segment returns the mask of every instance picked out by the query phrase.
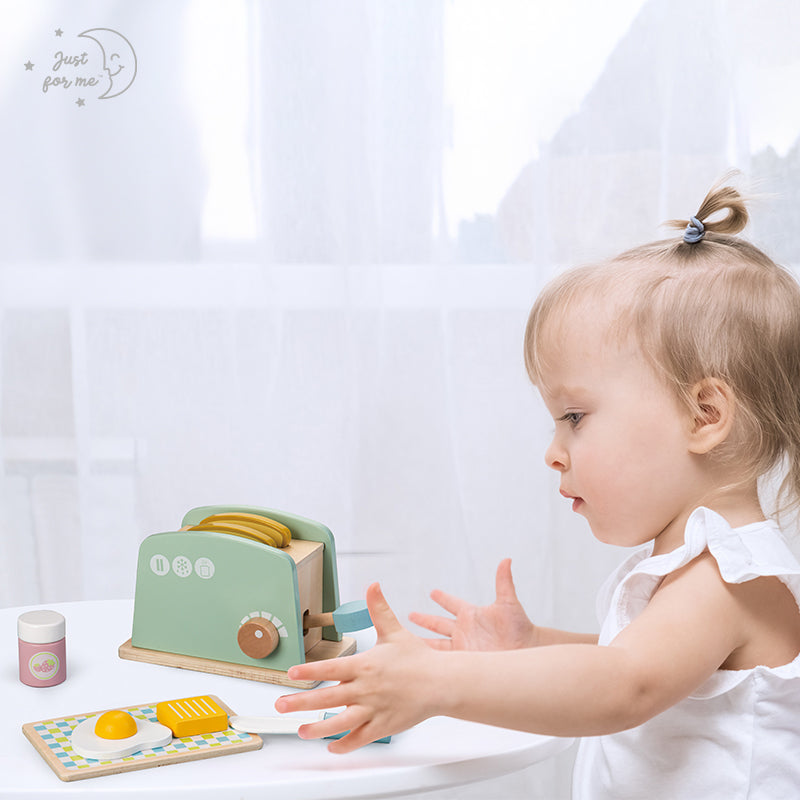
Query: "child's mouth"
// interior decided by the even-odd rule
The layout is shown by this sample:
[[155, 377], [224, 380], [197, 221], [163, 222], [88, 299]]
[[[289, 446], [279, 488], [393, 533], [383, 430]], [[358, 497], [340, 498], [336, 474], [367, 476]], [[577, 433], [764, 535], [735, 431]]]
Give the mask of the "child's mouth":
[[566, 498], [572, 501], [572, 511], [575, 512], [582, 506], [584, 502], [582, 498], [572, 495], [568, 493], [562, 489], [560, 489], [560, 494]]

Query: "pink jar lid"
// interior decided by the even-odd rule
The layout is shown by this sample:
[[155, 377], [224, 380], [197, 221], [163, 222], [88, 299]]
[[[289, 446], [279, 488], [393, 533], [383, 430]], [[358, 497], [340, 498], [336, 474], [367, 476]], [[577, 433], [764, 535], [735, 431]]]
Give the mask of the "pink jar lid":
[[25, 612], [18, 617], [18, 635], [21, 640], [34, 644], [43, 644], [55, 642], [65, 637], [65, 619], [60, 613], [50, 610], [36, 610]]

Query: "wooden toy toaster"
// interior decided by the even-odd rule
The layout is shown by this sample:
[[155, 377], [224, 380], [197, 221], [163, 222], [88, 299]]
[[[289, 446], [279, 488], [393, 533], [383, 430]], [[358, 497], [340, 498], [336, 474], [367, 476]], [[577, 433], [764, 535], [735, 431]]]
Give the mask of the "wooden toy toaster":
[[[282, 511], [251, 506], [205, 506], [190, 510], [184, 517], [181, 530], [150, 535], [139, 545], [132, 636], [118, 651], [123, 658], [306, 688], [316, 684], [289, 680], [285, 674], [291, 665], [349, 654], [356, 651], [355, 639], [342, 636], [341, 630], [356, 630], [371, 625], [364, 603], [350, 604], [349, 625], [341, 625], [336, 557], [333, 533], [320, 523]], [[249, 515], [263, 517], [285, 536], [265, 528], [259, 535], [237, 523]]]

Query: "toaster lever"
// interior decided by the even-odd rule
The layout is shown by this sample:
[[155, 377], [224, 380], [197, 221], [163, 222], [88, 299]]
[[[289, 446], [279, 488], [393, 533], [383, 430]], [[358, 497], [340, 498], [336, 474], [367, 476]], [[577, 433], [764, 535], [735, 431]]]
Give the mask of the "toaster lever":
[[351, 601], [340, 606], [332, 612], [317, 614], [305, 614], [303, 620], [304, 631], [314, 627], [334, 626], [338, 632], [343, 633], [365, 629], [372, 626], [372, 621], [366, 603], [362, 601]]

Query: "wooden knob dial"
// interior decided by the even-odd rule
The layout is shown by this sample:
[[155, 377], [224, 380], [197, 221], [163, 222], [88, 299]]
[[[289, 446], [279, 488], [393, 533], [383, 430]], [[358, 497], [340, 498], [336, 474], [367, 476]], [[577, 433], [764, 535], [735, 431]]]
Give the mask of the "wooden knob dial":
[[237, 638], [240, 649], [248, 656], [258, 659], [267, 657], [275, 650], [279, 642], [279, 634], [274, 624], [264, 618], [253, 618], [242, 625], [239, 629]]

